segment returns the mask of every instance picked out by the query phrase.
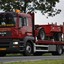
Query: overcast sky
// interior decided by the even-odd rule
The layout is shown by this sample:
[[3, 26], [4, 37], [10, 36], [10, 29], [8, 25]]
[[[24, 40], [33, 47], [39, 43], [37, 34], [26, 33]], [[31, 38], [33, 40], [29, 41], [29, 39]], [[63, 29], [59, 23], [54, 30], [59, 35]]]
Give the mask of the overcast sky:
[[60, 2], [56, 4], [56, 8], [59, 9], [61, 9], [61, 13], [53, 17], [49, 17], [47, 20], [46, 16], [43, 16], [40, 12], [39, 10], [36, 14], [35, 12], [35, 23], [38, 24], [45, 24], [52, 23], [53, 21], [53, 23], [57, 22], [57, 24], [63, 24], [64, 20], [64, 0], [60, 0]]

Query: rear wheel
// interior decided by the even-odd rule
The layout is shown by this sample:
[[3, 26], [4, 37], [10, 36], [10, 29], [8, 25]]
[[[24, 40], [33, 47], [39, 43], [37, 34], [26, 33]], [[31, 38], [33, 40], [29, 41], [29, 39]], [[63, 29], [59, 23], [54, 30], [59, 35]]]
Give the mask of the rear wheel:
[[63, 51], [62, 46], [57, 46], [57, 54], [60, 55], [64, 52]]
[[57, 47], [56, 51], [51, 54], [53, 55], [61, 55], [63, 52], [62, 46], [57, 46]]
[[30, 56], [32, 53], [33, 48], [30, 42], [27, 42], [25, 48], [23, 55], [26, 56]]
[[38, 36], [38, 39], [43, 40], [45, 39], [45, 33], [43, 29], [40, 29]]

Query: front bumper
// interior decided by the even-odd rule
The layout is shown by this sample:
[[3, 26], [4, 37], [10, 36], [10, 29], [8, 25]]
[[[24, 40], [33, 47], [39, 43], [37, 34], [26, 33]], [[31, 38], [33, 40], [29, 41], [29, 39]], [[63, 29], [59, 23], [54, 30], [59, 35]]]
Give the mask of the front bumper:
[[12, 48], [8, 48], [7, 47], [6, 52], [11, 53], [13, 53], [20, 52], [20, 48], [19, 47], [15, 48], [17, 47], [10, 47]]
[[[21, 48], [19, 40], [16, 39], [16, 43], [15, 45], [14, 43], [15, 41], [12, 39], [0, 39], [0, 51], [4, 51], [12, 53], [17, 52], [23, 52], [23, 51], [24, 46], [21, 47], [23, 48]], [[17, 44], [17, 42], [18, 42], [18, 43]], [[21, 43], [21, 45], [22, 45], [22, 44]]]
[[5, 52], [3, 51], [12, 53], [16, 52], [20, 52], [20, 48], [17, 46], [13, 46], [15, 47], [7, 47], [9, 48], [5, 47], [0, 47], [0, 52]]

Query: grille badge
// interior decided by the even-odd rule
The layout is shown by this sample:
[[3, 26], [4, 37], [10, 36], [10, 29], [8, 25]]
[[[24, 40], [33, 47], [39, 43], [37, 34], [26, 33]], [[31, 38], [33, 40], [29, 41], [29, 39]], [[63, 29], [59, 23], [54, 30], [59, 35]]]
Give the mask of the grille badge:
[[2, 36], [5, 36], [6, 34], [6, 32], [0, 32], [1, 37]]

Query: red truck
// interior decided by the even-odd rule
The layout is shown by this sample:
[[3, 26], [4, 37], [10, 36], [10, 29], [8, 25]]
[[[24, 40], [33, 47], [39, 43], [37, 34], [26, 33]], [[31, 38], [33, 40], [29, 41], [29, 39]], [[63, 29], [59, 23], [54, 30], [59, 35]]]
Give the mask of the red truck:
[[22, 54], [27, 56], [28, 55], [42, 55], [44, 53], [49, 52], [53, 54], [51, 55], [61, 55], [63, 52], [64, 46], [64, 42], [62, 41], [63, 27], [64, 26], [53, 25], [55, 24], [41, 25], [34, 25], [34, 16], [31, 14], [22, 13], [8, 12], [1, 12], [0, 15], [0, 56], [4, 56], [8, 53], [22, 53]]

